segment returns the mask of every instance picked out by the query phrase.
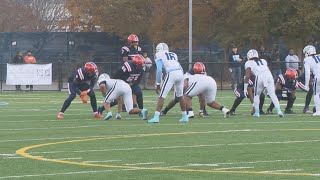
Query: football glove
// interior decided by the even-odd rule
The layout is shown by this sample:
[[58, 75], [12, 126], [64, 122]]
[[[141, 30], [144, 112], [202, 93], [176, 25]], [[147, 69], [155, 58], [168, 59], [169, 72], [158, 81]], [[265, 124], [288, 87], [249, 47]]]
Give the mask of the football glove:
[[82, 102], [83, 103], [87, 103], [88, 101], [87, 97], [85, 96], [87, 95], [82, 95], [81, 93], [80, 98]]

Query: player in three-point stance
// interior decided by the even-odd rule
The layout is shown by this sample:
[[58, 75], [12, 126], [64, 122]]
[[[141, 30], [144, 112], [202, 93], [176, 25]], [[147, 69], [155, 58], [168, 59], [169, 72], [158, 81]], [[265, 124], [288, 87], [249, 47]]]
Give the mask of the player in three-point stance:
[[280, 105], [276, 95], [275, 96], [275, 91], [274, 80], [272, 75], [267, 65], [267, 64], [266, 60], [262, 59], [260, 59], [258, 53], [255, 49], [252, 49], [248, 51], [247, 56], [248, 60], [245, 64], [245, 75], [244, 94], [247, 94], [248, 90], [248, 82], [252, 74], [255, 75], [254, 100], [254, 107], [255, 113], [252, 115], [255, 117], [260, 117], [259, 108], [260, 100], [260, 96], [262, 92], [263, 94], [264, 89], [267, 89], [267, 91], [271, 99], [277, 110], [277, 114], [281, 117], [283, 117], [283, 114], [280, 108]]
[[215, 100], [216, 96], [217, 86], [215, 81], [212, 77], [205, 75], [205, 66], [201, 63], [195, 63], [193, 67], [194, 75], [189, 75], [185, 78], [184, 83], [185, 91], [184, 96], [187, 108], [187, 109], [191, 107], [191, 105], [192, 97], [196, 96], [201, 95], [205, 98], [205, 102], [206, 102], [208, 106], [222, 111], [224, 115], [224, 117], [228, 117], [230, 114], [230, 110], [226, 108], [219, 103]]
[[81, 96], [80, 97], [83, 103], [87, 103], [87, 100], [86, 95], [89, 95], [90, 99], [91, 106], [94, 113], [94, 118], [102, 118], [102, 114], [101, 116], [97, 111], [97, 105], [95, 93], [93, 89], [94, 86], [96, 82], [98, 75], [98, 69], [95, 63], [91, 62], [88, 62], [81, 68], [72, 73], [68, 80], [68, 84], [69, 96], [65, 101], [57, 117], [60, 119], [63, 119], [65, 110], [69, 107], [71, 103], [75, 98], [77, 94]]
[[[169, 52], [168, 44], [164, 43], [159, 43], [156, 47], [155, 63], [157, 68], [156, 77], [156, 92], [161, 94], [159, 96], [156, 108], [156, 111], [153, 118], [148, 121], [148, 123], [158, 123], [159, 121], [160, 112], [163, 106], [165, 98], [173, 86], [175, 85], [176, 95], [179, 100], [182, 113], [182, 117], [179, 122], [188, 122], [189, 120], [186, 110], [185, 103], [183, 96], [184, 78], [183, 70], [178, 60], [178, 56], [173, 52]], [[161, 76], [162, 72], [162, 68], [164, 68], [166, 72], [166, 76], [160, 91]]]
[[314, 100], [315, 108], [316, 112], [312, 114], [314, 115], [312, 116], [320, 116], [320, 96], [319, 98], [320, 92], [320, 54], [317, 54], [316, 51], [315, 47], [311, 45], [307, 45], [303, 50], [303, 52], [305, 56], [304, 60], [305, 76], [305, 83], [304, 87], [306, 91], [309, 91], [310, 71], [311, 72], [314, 74], [313, 90], [314, 94]]
[[120, 114], [122, 107], [122, 102], [124, 102], [126, 110], [129, 114], [137, 114], [142, 113], [142, 116], [145, 121], [147, 118], [148, 113], [147, 109], [145, 109], [133, 108], [133, 106], [132, 95], [130, 86], [125, 82], [123, 80], [117, 79], [110, 79], [109, 75], [107, 74], [102, 74], [99, 76], [98, 83], [99, 87], [102, 94], [104, 98], [104, 107], [107, 113], [105, 117], [104, 116], [104, 120], [108, 120], [112, 118], [112, 113], [110, 109], [110, 103], [117, 99], [118, 101], [118, 114]]
[[[202, 94], [198, 95], [199, 99], [200, 108], [199, 112], [199, 116], [202, 117], [209, 116], [205, 108], [205, 99]], [[171, 108], [172, 109], [179, 101], [174, 92], [174, 96], [173, 99], [172, 99], [161, 113], [160, 115], [163, 116], [165, 116]], [[186, 109], [189, 118], [194, 118], [194, 113], [192, 107], [193, 106], [191, 106]], [[184, 78], [185, 79], [190, 75], [195, 75], [193, 66], [189, 71], [185, 73]], [[205, 68], [205, 65], [201, 62], [197, 62], [194, 64], [198, 64], [201, 66]], [[203, 74], [206, 74], [206, 72], [204, 68]], [[185, 89], [184, 90], [185, 92]]]

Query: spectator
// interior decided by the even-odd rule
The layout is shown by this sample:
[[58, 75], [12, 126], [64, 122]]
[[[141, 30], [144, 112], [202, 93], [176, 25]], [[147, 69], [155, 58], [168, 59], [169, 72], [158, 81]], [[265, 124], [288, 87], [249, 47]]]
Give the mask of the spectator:
[[235, 87], [235, 80], [237, 84], [240, 84], [241, 80], [241, 67], [242, 63], [241, 63], [243, 59], [242, 60], [242, 56], [238, 53], [238, 48], [235, 46], [232, 47], [232, 52], [229, 56], [229, 71], [231, 74], [231, 88], [234, 89]]
[[267, 52], [266, 51], [264, 46], [261, 46], [260, 49], [259, 56], [261, 59], [265, 59], [267, 61], [268, 65], [271, 63], [271, 57], [269, 53]]
[[145, 52], [144, 51], [143, 56], [145, 59], [145, 67], [144, 80], [143, 78], [144, 84], [144, 89], [149, 89], [148, 86], [149, 77], [150, 71], [152, 65], [152, 61], [151, 60], [148, 56], [147, 52]]
[[279, 49], [275, 48], [273, 51], [272, 55], [271, 56], [271, 62], [269, 66], [272, 72], [273, 77], [276, 83], [276, 79], [277, 80], [279, 75], [282, 74], [280, 60], [280, 54]]
[[[12, 63], [15, 64], [20, 64], [24, 63], [23, 55], [22, 51], [18, 51], [15, 57], [14, 58]], [[21, 85], [15, 85], [15, 87], [17, 91], [21, 91]]]
[[[36, 58], [33, 56], [31, 51], [27, 51], [26, 56], [24, 58], [24, 63], [27, 64], [36, 64]], [[26, 90], [29, 91], [27, 90], [33, 91], [33, 85], [26, 85]]]
[[286, 65], [286, 69], [291, 68], [296, 70], [297, 72], [299, 69], [299, 60], [298, 56], [294, 54], [294, 50], [292, 49], [291, 48], [288, 55], [285, 59]]

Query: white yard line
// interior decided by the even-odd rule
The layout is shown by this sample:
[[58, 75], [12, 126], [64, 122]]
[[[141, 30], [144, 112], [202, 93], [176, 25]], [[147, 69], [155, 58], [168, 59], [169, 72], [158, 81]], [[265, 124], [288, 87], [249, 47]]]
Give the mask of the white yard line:
[[64, 127], [55, 127], [39, 128], [27, 128], [11, 129], [0, 129], [0, 131], [17, 131], [32, 130], [42, 130], [57, 129], [73, 129], [82, 128], [97, 127], [101, 127], [101, 125], [89, 125], [85, 126], [76, 126], [66, 127], [68, 126]]
[[31, 177], [29, 178], [35, 177], [52, 176], [63, 175], [67, 175], [84, 174], [89, 174], [100, 173], [111, 172], [118, 171], [122, 171], [139, 170], [137, 169], [117, 169], [115, 170], [109, 170], [93, 171], [86, 171], [70, 172], [53, 173], [43, 174], [33, 174], [25, 175], [9, 176], [1, 176], [0, 179], [4, 179], [19, 178], [26, 178]]
[[229, 167], [227, 168], [215, 168], [212, 170], [228, 170], [241, 169], [252, 169], [255, 167]]
[[11, 157], [12, 156], [16, 156], [16, 154], [0, 154], [0, 156]]
[[81, 163], [102, 163], [115, 162], [119, 162], [123, 160], [104, 160], [102, 161], [84, 161]]
[[189, 148], [200, 148], [204, 147], [229, 146], [234, 146], [253, 145], [273, 144], [286, 144], [301, 143], [320, 142], [320, 140], [307, 140], [303, 141], [285, 141], [265, 142], [261, 142], [243, 143], [239, 143], [219, 144], [209, 144], [181, 146], [170, 146], [150, 147], [142, 147], [126, 148], [110, 149], [90, 150], [67, 151], [58, 151], [38, 152], [32, 152], [28, 154], [46, 154], [65, 153], [79, 153], [98, 152], [118, 151], [124, 151], [141, 150], [145, 150], [164, 149], [170, 149]]
[[[96, 138], [107, 137], [105, 136], [85, 136], [81, 137], [62, 137], [50, 138], [46, 138], [30, 139], [18, 139], [4, 140], [0, 140], [0, 143], [9, 142], [20, 142], [35, 141], [40, 141], [55, 140], [59, 140], [74, 139], [90, 138]], [[114, 136], [113, 134], [112, 136]]]
[[55, 160], [78, 160], [83, 158], [81, 157], [76, 157], [74, 158], [59, 158]]
[[263, 171], [259, 171], [262, 172], [292, 172], [301, 171], [304, 169], [289, 169], [285, 170], [277, 170]]
[[160, 164], [164, 164], [164, 162], [147, 162], [143, 163], [139, 163], [125, 164], [124, 165], [130, 166], [143, 165], [149, 165]]

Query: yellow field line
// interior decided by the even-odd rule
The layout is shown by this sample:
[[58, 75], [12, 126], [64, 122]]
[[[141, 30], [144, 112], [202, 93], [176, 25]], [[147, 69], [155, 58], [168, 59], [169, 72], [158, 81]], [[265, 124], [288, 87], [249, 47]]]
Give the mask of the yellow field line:
[[[15, 153], [24, 157], [36, 160], [52, 162], [65, 164], [85, 166], [92, 167], [102, 167], [106, 168], [127, 169], [150, 170], [168, 171], [185, 172], [211, 173], [215, 173], [248, 174], [273, 175], [277, 175], [300, 176], [318, 176], [320, 175], [310, 173], [306, 173], [300, 172], [301, 173], [284, 172], [280, 172], [246, 171], [242, 171], [220, 170], [210, 170], [188, 169], [169, 168], [157, 167], [148, 167], [126, 166], [117, 165], [99, 164], [93, 164], [89, 163], [77, 162], [63, 160], [53, 159], [49, 159], [28, 154], [27, 151], [33, 149], [45, 146], [55, 145], [62, 144], [71, 143], [84, 142], [102, 140], [113, 139], [136, 138], [145, 137], [158, 136], [179, 135], [202, 134], [207, 132], [180, 132], [176, 133], [167, 133], [145, 134], [131, 135], [111, 137], [94, 138], [84, 139], [72, 140], [56, 142], [40, 144], [26, 147], [17, 150]], [[320, 129], [278, 129], [281, 131], [320, 131]]]

